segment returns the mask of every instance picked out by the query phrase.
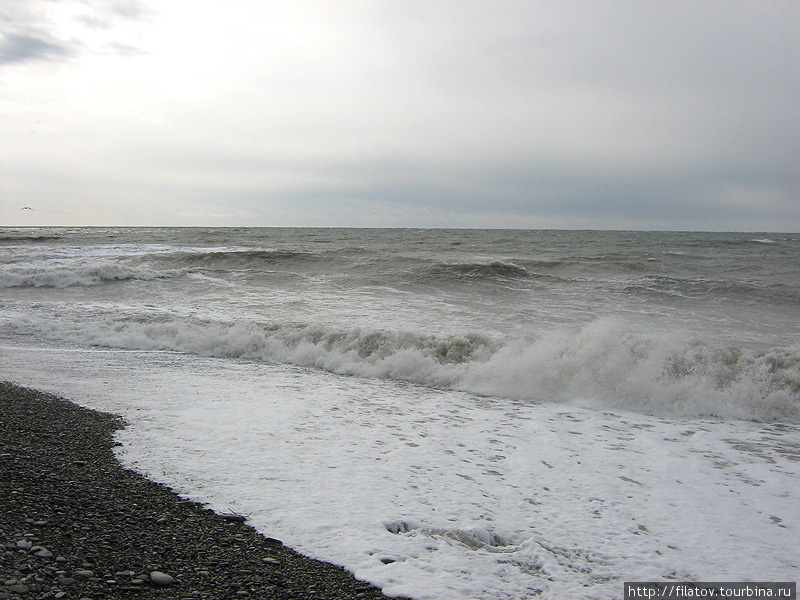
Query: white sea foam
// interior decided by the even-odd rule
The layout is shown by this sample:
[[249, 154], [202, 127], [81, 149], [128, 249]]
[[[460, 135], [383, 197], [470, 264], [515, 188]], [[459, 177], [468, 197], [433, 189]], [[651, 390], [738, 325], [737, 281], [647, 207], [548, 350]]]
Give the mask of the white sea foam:
[[31, 334], [82, 344], [138, 350], [168, 350], [211, 357], [248, 359], [310, 367], [339, 374], [407, 381], [434, 387], [540, 402], [567, 402], [605, 408], [625, 408], [654, 414], [800, 422], [800, 346], [757, 351], [733, 347], [713, 347], [700, 341], [628, 331], [626, 324], [618, 319], [601, 319], [580, 329], [551, 331], [532, 338], [503, 341], [479, 335], [441, 337], [409, 331], [389, 331], [358, 328], [340, 330], [326, 326], [296, 323], [215, 322], [173, 315], [127, 318], [109, 315], [68, 323], [61, 316], [46, 323], [13, 318], [5, 327], [6, 331]]
[[796, 554], [800, 531], [795, 515], [800, 498], [800, 433], [796, 426], [729, 421], [651, 417], [625, 411], [601, 411], [554, 403], [517, 402], [384, 380], [344, 377], [316, 370], [168, 353], [15, 348], [4, 347], [3, 376], [33, 386], [64, 393], [83, 404], [124, 415], [130, 426], [118, 435], [123, 463], [217, 510], [246, 514], [254, 527], [310, 555], [342, 565], [393, 595], [407, 595], [418, 600], [618, 598], [625, 580], [795, 580], [800, 569]]
[[0, 377], [71, 396], [80, 403], [123, 415], [130, 426], [118, 435], [125, 464], [217, 509], [247, 514], [256, 528], [314, 556], [337, 562], [393, 593], [426, 600], [618, 598], [625, 579], [795, 580], [800, 570], [796, 555], [800, 534], [796, 517], [800, 494], [798, 259], [800, 238], [769, 234], [770, 243], [753, 243], [768, 234], [255, 229], [85, 229], [0, 231], [0, 340]]

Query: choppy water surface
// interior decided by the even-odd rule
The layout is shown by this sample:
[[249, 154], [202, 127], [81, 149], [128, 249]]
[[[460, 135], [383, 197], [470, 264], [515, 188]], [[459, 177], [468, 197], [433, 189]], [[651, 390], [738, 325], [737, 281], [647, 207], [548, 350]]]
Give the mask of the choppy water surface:
[[[619, 597], [622, 580], [674, 577], [705, 579], [797, 579], [798, 458], [800, 407], [800, 235], [528, 231], [293, 229], [0, 229], [0, 377], [67, 394], [80, 403], [118, 412], [129, 418], [121, 458], [151, 476], [219, 508], [245, 511], [257, 527], [308, 553], [342, 564], [393, 593], [425, 598]], [[710, 554], [708, 540], [728, 540]]]

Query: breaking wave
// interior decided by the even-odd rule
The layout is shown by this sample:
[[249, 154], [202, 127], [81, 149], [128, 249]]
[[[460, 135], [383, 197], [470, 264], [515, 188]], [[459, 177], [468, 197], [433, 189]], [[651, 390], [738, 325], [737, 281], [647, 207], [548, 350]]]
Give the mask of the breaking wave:
[[7, 319], [0, 332], [35, 335], [74, 343], [126, 349], [175, 351], [206, 356], [291, 364], [346, 375], [407, 381], [426, 386], [538, 402], [566, 402], [606, 409], [627, 409], [657, 414], [754, 420], [800, 422], [800, 346], [757, 351], [738, 347], [715, 347], [700, 341], [631, 332], [620, 319], [599, 320], [578, 330], [551, 331], [534, 337], [502, 340], [476, 334], [460, 336], [436, 336], [415, 332], [360, 328], [340, 329], [326, 325], [302, 323], [217, 322], [171, 315], [124, 317], [109, 315], [71, 323], [61, 320], [27, 322], [23, 317]]
[[126, 280], [149, 280], [173, 277], [194, 272], [210, 272], [248, 270], [256, 272], [281, 264], [298, 264], [322, 261], [322, 256], [311, 253], [273, 250], [233, 249], [217, 249], [144, 252], [139, 254], [133, 253], [118, 258], [110, 259], [92, 257], [79, 260], [72, 258], [60, 259], [41, 255], [18, 261], [8, 258], [0, 271], [0, 288], [21, 287], [47, 287], [62, 288], [76, 286], [94, 286], [102, 283]]
[[0, 274], [0, 288], [29, 287], [41, 287], [64, 288], [76, 286], [94, 286], [109, 282], [131, 280], [151, 280], [178, 276], [184, 274], [183, 270], [154, 270], [150, 268], [129, 266], [112, 261], [102, 261], [91, 264], [75, 264], [67, 267], [53, 264], [42, 267], [29, 264], [17, 265], [6, 265]]

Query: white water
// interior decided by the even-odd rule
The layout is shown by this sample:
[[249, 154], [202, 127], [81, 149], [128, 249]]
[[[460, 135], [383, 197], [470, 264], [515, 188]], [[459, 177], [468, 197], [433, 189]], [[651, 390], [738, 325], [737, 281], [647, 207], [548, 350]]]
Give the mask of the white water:
[[365, 379], [290, 366], [171, 353], [30, 347], [17, 343], [0, 347], [3, 378], [70, 397], [79, 404], [124, 415], [130, 426], [119, 433], [122, 462], [213, 508], [246, 514], [254, 527], [307, 554], [342, 565], [390, 594], [432, 599], [620, 598], [623, 580], [796, 580], [800, 570], [796, 548], [800, 546], [800, 432], [796, 426], [735, 421], [651, 417], [622, 410], [607, 411], [553, 403], [522, 402], [381, 379]]
[[259, 530], [313, 556], [343, 565], [393, 595], [407, 595], [419, 600], [620, 598], [625, 580], [796, 580], [800, 571], [800, 318], [800, 238], [788, 234], [270, 229], [74, 229], [0, 230], [0, 378], [69, 396], [79, 404], [121, 414], [130, 424], [119, 436], [124, 463], [214, 508], [245, 513]]
[[602, 318], [577, 330], [565, 328], [552, 330], [537, 336], [505, 339], [480, 335], [437, 335], [361, 327], [341, 329], [323, 324], [267, 324], [246, 320], [230, 322], [200, 319], [191, 315], [176, 315], [176, 308], [140, 317], [134, 309], [128, 318], [126, 307], [118, 305], [94, 306], [79, 318], [63, 316], [76, 310], [66, 307], [46, 317], [39, 313], [32, 319], [9, 311], [5, 318], [14, 334], [94, 346], [136, 350], [166, 350], [219, 358], [239, 358], [309, 367], [339, 374], [404, 381], [489, 396], [610, 408], [623, 408], [663, 415], [702, 416], [800, 423], [800, 346], [754, 350], [719, 347], [665, 332], [634, 332], [621, 318]]

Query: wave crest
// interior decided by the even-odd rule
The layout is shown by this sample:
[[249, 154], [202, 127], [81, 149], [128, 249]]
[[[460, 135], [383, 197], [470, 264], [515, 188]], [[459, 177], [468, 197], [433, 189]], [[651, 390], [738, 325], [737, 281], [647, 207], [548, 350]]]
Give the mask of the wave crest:
[[300, 262], [312, 260], [317, 256], [306, 252], [283, 250], [254, 249], [217, 249], [219, 250], [183, 251], [154, 255], [155, 260], [187, 268], [234, 269], [257, 268], [264, 265], [274, 265], [287, 262]]
[[756, 420], [800, 422], [800, 346], [757, 351], [736, 347], [720, 348], [679, 338], [632, 333], [620, 320], [600, 320], [576, 331], [551, 331], [532, 338], [501, 340], [475, 334], [460, 336], [438, 336], [409, 331], [333, 327], [319, 324], [298, 323], [216, 322], [165, 315], [84, 319], [71, 325], [62, 321], [28, 323], [22, 320], [8, 322], [3, 329], [79, 343], [138, 350], [167, 350], [213, 357], [255, 360], [320, 369], [339, 374], [407, 381], [437, 388], [452, 389], [481, 395], [513, 398], [521, 401], [574, 403], [605, 409], [627, 409], [655, 414]]
[[55, 235], [33, 234], [28, 235], [0, 234], [0, 244], [40, 243], [48, 242], [60, 240], [62, 236]]
[[156, 270], [126, 266], [112, 261], [107, 261], [88, 265], [60, 266], [54, 264], [43, 267], [8, 265], [0, 273], [0, 288], [29, 287], [43, 287], [64, 288], [76, 286], [94, 286], [107, 282], [131, 280], [151, 280], [179, 276], [184, 271], [176, 270]]
[[493, 261], [491, 262], [447, 263], [440, 263], [426, 268], [426, 275], [436, 277], [443, 277], [457, 279], [471, 278], [508, 279], [526, 278], [531, 274], [523, 267], [509, 262]]

